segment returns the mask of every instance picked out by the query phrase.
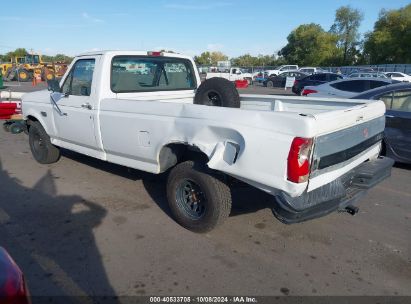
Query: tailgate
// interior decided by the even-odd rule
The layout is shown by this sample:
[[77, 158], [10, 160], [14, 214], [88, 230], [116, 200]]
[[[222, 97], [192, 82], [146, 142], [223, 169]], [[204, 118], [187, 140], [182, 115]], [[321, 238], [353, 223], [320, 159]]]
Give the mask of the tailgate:
[[314, 115], [317, 126], [317, 136], [315, 140], [312, 158], [312, 164], [308, 190], [311, 191], [334, 180], [369, 159], [377, 156], [379, 152], [385, 126], [385, 104], [381, 101], [365, 102], [364, 104], [356, 106], [343, 110], [319, 113]]

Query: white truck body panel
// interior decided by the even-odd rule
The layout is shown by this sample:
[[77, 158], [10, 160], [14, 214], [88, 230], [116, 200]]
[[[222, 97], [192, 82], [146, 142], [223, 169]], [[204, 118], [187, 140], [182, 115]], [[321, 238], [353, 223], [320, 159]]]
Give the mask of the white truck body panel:
[[[208, 167], [226, 173], [274, 195], [281, 191], [292, 197], [297, 197], [307, 190], [311, 191], [334, 180], [365, 160], [377, 157], [380, 148], [376, 146], [332, 171], [317, 176], [304, 183], [294, 183], [287, 180], [287, 159], [291, 143], [295, 137], [313, 138], [346, 129], [383, 116], [386, 110], [383, 101], [310, 98], [304, 97], [251, 95], [241, 95], [241, 109], [203, 106], [193, 104], [195, 90], [157, 92], [113, 93], [110, 88], [110, 72], [112, 57], [119, 55], [146, 55], [146, 52], [107, 51], [87, 54], [77, 57], [73, 62], [80, 58], [95, 58], [96, 62], [90, 96], [70, 96], [59, 100], [58, 105], [67, 115], [60, 115], [50, 100], [50, 92], [44, 91], [27, 94], [23, 97], [23, 114], [26, 119], [35, 118], [43, 125], [53, 144], [87, 155], [129, 167], [158, 174], [168, 168], [161, 168], [160, 152], [166, 145], [178, 143], [195, 147], [209, 157]], [[169, 57], [190, 58], [175, 54], [162, 54]], [[196, 83], [200, 85], [200, 78], [196, 69]], [[65, 74], [60, 84], [64, 84]], [[84, 108], [86, 102], [90, 107]]]

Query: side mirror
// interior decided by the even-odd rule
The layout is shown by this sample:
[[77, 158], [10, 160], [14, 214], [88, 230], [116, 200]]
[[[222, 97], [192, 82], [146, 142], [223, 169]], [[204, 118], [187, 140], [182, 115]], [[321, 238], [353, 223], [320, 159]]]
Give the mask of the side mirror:
[[47, 81], [48, 89], [49, 91], [56, 92], [60, 92], [61, 88], [60, 90], [59, 82], [55, 79], [51, 79], [53, 80], [49, 80]]

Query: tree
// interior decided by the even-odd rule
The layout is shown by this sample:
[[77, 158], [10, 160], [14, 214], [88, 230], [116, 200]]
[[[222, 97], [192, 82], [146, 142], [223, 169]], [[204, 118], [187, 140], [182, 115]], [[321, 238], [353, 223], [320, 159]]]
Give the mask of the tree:
[[0, 59], [1, 62], [10, 62], [11, 59], [15, 57], [22, 57], [28, 54], [27, 50], [24, 48], [18, 48], [13, 51], [7, 53], [3, 55], [0, 55], [1, 56]]
[[374, 26], [374, 30], [365, 35], [364, 50], [364, 56], [367, 62], [372, 64], [383, 63], [411, 63], [411, 4], [397, 10], [381, 10], [379, 17]]
[[232, 59], [232, 61], [233, 65], [240, 66], [248, 67], [255, 66], [272, 66], [276, 65], [276, 60], [275, 55], [263, 55], [253, 56], [249, 54], [246, 54]]
[[327, 32], [325, 32], [321, 26], [317, 24], [312, 23], [310, 24], [305, 24], [301, 25], [290, 33], [287, 38], [288, 43], [278, 54], [279, 56], [283, 56], [286, 62], [293, 64], [297, 64], [305, 66], [310, 65], [318, 66], [325, 65], [331, 65], [335, 64], [335, 59], [339, 53], [336, 44], [338, 39], [337, 35]]
[[228, 59], [228, 57], [224, 54], [221, 52], [211, 52], [211, 53], [207, 51], [208, 52], [204, 52], [199, 56], [195, 56], [194, 59], [197, 65], [217, 65], [217, 62], [220, 61], [227, 61]]
[[334, 23], [331, 28], [329, 32], [336, 34], [338, 37], [338, 47], [342, 49], [342, 64], [351, 64], [355, 63], [358, 52], [358, 47], [360, 43], [359, 27], [363, 18], [363, 14], [359, 10], [351, 8], [350, 6], [344, 6], [337, 9]]

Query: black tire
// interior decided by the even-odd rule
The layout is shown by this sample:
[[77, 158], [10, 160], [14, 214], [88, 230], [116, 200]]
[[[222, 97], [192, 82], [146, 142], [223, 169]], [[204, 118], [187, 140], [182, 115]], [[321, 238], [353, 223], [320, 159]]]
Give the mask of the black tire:
[[274, 86], [274, 85], [273, 81], [269, 80], [270, 81], [267, 81], [266, 87], [271, 88], [275, 87]]
[[240, 99], [239, 94], [234, 84], [228, 80], [223, 78], [216, 77], [207, 80], [203, 82], [197, 90], [194, 100], [194, 104], [198, 104], [211, 106], [215, 106], [235, 108], [240, 108]]
[[232, 202], [230, 188], [221, 180], [212, 174], [211, 170], [201, 163], [192, 161], [186, 161], [178, 165], [172, 169], [168, 177], [167, 184], [167, 199], [172, 213], [176, 221], [185, 228], [198, 233], [202, 233], [210, 231], [222, 223], [230, 215]]
[[42, 126], [39, 122], [31, 122], [29, 130], [29, 142], [31, 151], [33, 156], [36, 161], [42, 164], [49, 164], [54, 163], [58, 161], [60, 157], [60, 149], [52, 144], [48, 135]]
[[17, 77], [20, 82], [29, 82], [31, 79], [31, 75], [27, 70], [23, 69], [17, 72]]

